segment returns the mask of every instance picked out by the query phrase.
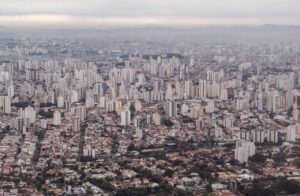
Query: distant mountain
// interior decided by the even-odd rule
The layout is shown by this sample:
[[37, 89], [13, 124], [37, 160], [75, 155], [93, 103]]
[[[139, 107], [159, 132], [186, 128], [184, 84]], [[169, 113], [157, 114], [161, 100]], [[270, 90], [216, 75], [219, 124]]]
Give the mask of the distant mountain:
[[202, 26], [186, 27], [164, 26], [150, 25], [107, 28], [106, 27], [84, 28], [8, 28], [4, 27], [0, 28], [1, 36], [5, 35], [7, 37], [31, 37], [66, 38], [86, 38], [90, 39], [95, 38], [99, 39], [116, 38], [126, 40], [136, 40], [134, 39], [144, 40], [148, 39], [155, 40], [179, 40], [191, 42], [206, 42], [210, 41], [221, 42], [250, 41], [248, 40], [275, 40], [282, 41], [286, 40], [291, 41], [300, 40], [299, 33], [300, 35], [300, 26], [286, 25], [267, 24], [258, 26], [244, 25], [212, 25]]

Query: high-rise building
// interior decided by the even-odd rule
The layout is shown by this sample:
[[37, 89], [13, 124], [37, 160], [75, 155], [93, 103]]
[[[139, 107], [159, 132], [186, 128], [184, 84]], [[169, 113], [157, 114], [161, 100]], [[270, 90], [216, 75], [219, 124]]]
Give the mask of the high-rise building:
[[257, 109], [261, 111], [263, 110], [263, 94], [260, 90], [257, 95]]
[[228, 93], [227, 89], [222, 89], [220, 92], [220, 100], [227, 101], [228, 99]]
[[18, 113], [20, 117], [29, 119], [29, 123], [34, 123], [36, 119], [36, 112], [33, 107], [29, 106], [28, 106], [24, 109], [19, 109]]
[[296, 101], [293, 105], [293, 119], [294, 121], [298, 121], [299, 117], [299, 111], [297, 106], [297, 102]]
[[61, 123], [61, 113], [59, 111], [55, 111], [53, 115], [53, 124], [59, 126]]
[[105, 89], [104, 84], [105, 83], [98, 83], [94, 84], [94, 92], [101, 97], [104, 96]]
[[189, 99], [192, 98], [192, 89], [193, 85], [192, 81], [186, 81], [185, 84], [185, 99]]
[[8, 97], [12, 98], [14, 95], [14, 88], [13, 84], [9, 84], [11, 85], [8, 85], [7, 89], [7, 93]]
[[240, 162], [242, 163], [247, 162], [249, 157], [253, 156], [255, 153], [256, 148], [254, 143], [249, 141], [245, 141], [241, 140], [236, 142], [235, 155], [235, 159]]
[[40, 123], [40, 127], [43, 129], [47, 129], [47, 119], [41, 119]]
[[241, 98], [238, 98], [236, 101], [236, 110], [239, 110], [237, 111], [242, 110], [246, 107], [246, 103], [245, 99]]
[[105, 97], [100, 97], [100, 102], [99, 106], [102, 108], [106, 108], [107, 98]]
[[234, 117], [232, 115], [228, 115], [230, 116], [226, 116], [224, 119], [223, 122], [224, 127], [228, 128], [232, 128], [233, 127]]
[[295, 142], [296, 140], [296, 127], [295, 125], [291, 125], [286, 128], [287, 135], [286, 140], [290, 142]]
[[279, 111], [281, 106], [280, 96], [278, 92], [276, 91], [272, 92], [269, 92], [267, 96], [267, 109], [269, 112], [273, 112], [275, 113]]
[[88, 145], [84, 147], [83, 150], [83, 156], [88, 157], [90, 157], [95, 158], [96, 154], [96, 152], [94, 148], [90, 148], [92, 147], [89, 145]]
[[165, 110], [166, 114], [170, 117], [172, 117], [176, 118], [177, 116], [177, 104], [174, 100], [168, 99], [167, 98], [165, 105]]
[[215, 110], [215, 105], [214, 100], [206, 99], [208, 100], [205, 100], [207, 104], [205, 108], [205, 112], [208, 113], [213, 113]]
[[267, 133], [267, 141], [269, 142], [278, 143], [278, 130], [268, 130]]
[[136, 134], [135, 134], [137, 138], [142, 139], [143, 137], [143, 130], [141, 128], [137, 128], [136, 130]]
[[288, 82], [289, 80], [288, 88], [289, 90], [293, 90], [295, 87], [296, 76], [294, 72], [290, 72], [288, 75]]
[[58, 96], [57, 99], [57, 107], [59, 108], [63, 108], [64, 106], [64, 97], [62, 96]]
[[141, 117], [139, 116], [135, 116], [137, 117], [134, 117], [133, 121], [133, 125], [136, 127], [140, 127], [141, 125]]
[[0, 96], [0, 113], [10, 114], [11, 112], [11, 98], [8, 96]]
[[80, 121], [79, 117], [75, 116], [73, 119], [73, 128], [72, 126], [73, 130], [74, 131], [79, 131], [80, 129]]
[[214, 72], [210, 70], [208, 70], [207, 73], [207, 81], [208, 81], [212, 82], [214, 78]]
[[187, 115], [189, 110], [189, 106], [188, 105], [184, 103], [185, 104], [182, 104], [180, 113], [183, 115]]
[[207, 96], [207, 84], [206, 80], [200, 80], [199, 83], [199, 98], [206, 98]]
[[253, 130], [252, 133], [253, 142], [258, 143], [263, 143], [264, 141], [264, 131], [262, 130]]
[[[286, 109], [290, 109], [292, 107], [294, 100], [294, 95], [293, 91], [287, 91], [285, 94], [286, 100], [285, 98], [286, 102], [285, 104], [286, 108]], [[298, 105], [297, 101], [296, 99], [296, 102]]]
[[250, 131], [244, 130], [240, 130], [240, 135], [239, 137], [241, 140], [245, 140], [250, 141], [251, 137]]
[[148, 114], [146, 116], [146, 124], [149, 125], [151, 124], [152, 120], [151, 116], [152, 115]]
[[211, 92], [211, 96], [214, 97], [219, 97], [220, 93], [220, 84], [216, 82], [213, 82], [211, 85], [211, 89], [212, 87]]
[[86, 96], [85, 103], [86, 108], [93, 108], [95, 106], [94, 97], [88, 96], [87, 98]]
[[121, 113], [121, 123], [119, 123], [123, 126], [127, 126], [130, 125], [131, 121], [131, 113], [128, 107], [126, 107]]
[[189, 66], [192, 66], [190, 67], [194, 66], [194, 56], [191, 56]]
[[134, 105], [136, 112], [141, 112], [142, 110], [142, 104], [140, 100], [136, 100], [134, 103]]
[[199, 104], [200, 105], [196, 104], [198, 105], [193, 105], [191, 108], [189, 116], [192, 118], [197, 119], [202, 116], [203, 116], [204, 110], [203, 112], [203, 107]]
[[156, 125], [161, 125], [161, 115], [157, 113], [154, 113], [152, 119], [153, 119], [153, 123]]
[[219, 139], [223, 139], [223, 132], [222, 128], [216, 125], [214, 125], [214, 134], [215, 138]]
[[76, 106], [75, 111], [75, 116], [79, 117], [80, 122], [81, 122], [85, 121], [86, 117], [86, 106], [81, 105], [77, 105], [79, 106]]

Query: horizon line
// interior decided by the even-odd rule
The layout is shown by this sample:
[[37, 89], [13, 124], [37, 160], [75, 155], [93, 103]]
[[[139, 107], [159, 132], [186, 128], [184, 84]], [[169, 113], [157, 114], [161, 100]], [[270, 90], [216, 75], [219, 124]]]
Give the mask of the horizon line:
[[142, 26], [185, 27], [210, 26], [219, 26], [223, 25], [236, 26], [259, 26], [269, 24], [291, 26], [296, 26], [300, 25], [300, 23], [298, 20], [284, 19], [277, 19], [255, 18], [225, 18], [221, 17], [217, 18], [205, 18], [183, 17], [112, 17], [81, 17], [69, 15], [62, 15], [40, 14], [34, 14], [32, 15], [0, 15], [0, 26], [7, 27], [17, 28], [21, 27], [36, 28], [98, 28], [138, 26]]

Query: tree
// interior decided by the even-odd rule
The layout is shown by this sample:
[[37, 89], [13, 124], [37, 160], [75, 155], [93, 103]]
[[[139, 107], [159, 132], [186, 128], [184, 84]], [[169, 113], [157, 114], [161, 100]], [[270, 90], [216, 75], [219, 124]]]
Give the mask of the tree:
[[79, 178], [81, 181], [86, 177], [86, 174], [83, 172]]
[[11, 105], [18, 108], [24, 108], [29, 106], [31, 104], [28, 102], [19, 102], [15, 103], [12, 103]]
[[168, 127], [171, 127], [175, 124], [169, 119], [162, 119], [162, 124]]
[[266, 161], [266, 157], [258, 153], [257, 153], [248, 159], [250, 160], [250, 161], [258, 163], [264, 163]]
[[210, 192], [214, 191], [212, 189], [212, 188], [211, 184], [208, 184], [205, 186], [207, 191]]
[[300, 169], [300, 158], [299, 158], [295, 160], [294, 163], [295, 166]]
[[46, 118], [53, 118], [53, 114], [54, 112], [50, 110], [47, 111], [41, 110], [38, 112], [38, 116], [39, 115]]
[[262, 183], [256, 180], [255, 180], [252, 185], [251, 189], [246, 192], [245, 193], [246, 196], [271, 196], [270, 192], [265, 189], [265, 185]]
[[285, 162], [285, 160], [286, 162], [285, 157], [283, 153], [276, 153], [278, 154], [274, 155], [273, 160], [276, 162]]
[[137, 110], [136, 109], [134, 105], [135, 104], [131, 104], [129, 110], [130, 108], [130, 112], [133, 113]]
[[115, 190], [115, 187], [110, 183], [104, 180], [100, 179], [93, 179], [89, 178], [88, 181], [96, 186], [97, 186], [105, 191], [111, 192]]
[[173, 170], [167, 168], [164, 173], [164, 176], [168, 177], [172, 177], [174, 172]]
[[192, 118], [187, 117], [183, 117], [182, 122], [183, 123], [193, 123], [194, 122]]
[[127, 148], [128, 151], [133, 151], [135, 148], [135, 146], [132, 142]]
[[129, 109], [130, 109], [131, 118], [134, 118], [134, 115], [136, 111], [134, 104], [131, 104]]
[[283, 178], [278, 179], [274, 184], [273, 182], [272, 189], [276, 192], [274, 193], [279, 193], [283, 191], [288, 194], [296, 194], [300, 193], [300, 186], [298, 182], [294, 180], [290, 180]]
[[66, 137], [66, 133], [67, 132], [63, 131], [61, 133], [60, 131], [60, 136], [64, 138]]

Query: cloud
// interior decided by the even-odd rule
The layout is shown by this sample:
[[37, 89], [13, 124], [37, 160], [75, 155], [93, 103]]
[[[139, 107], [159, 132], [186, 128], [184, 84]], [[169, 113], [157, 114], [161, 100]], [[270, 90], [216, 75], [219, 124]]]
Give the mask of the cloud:
[[63, 15], [51, 15], [35, 14], [33, 15], [14, 15], [0, 16], [0, 24], [4, 26], [21, 27], [80, 27], [84, 28], [87, 27], [91, 28], [102, 27], [128, 26], [141, 25], [151, 25], [174, 26], [186, 26], [209, 25], [218, 25], [227, 24], [231, 25], [236, 24], [244, 24], [253, 25], [270, 23], [274, 22], [280, 24], [290, 24], [291, 20], [267, 20], [255, 18], [242, 19], [236, 18], [198, 18], [176, 17], [86, 17]]
[[300, 1], [296, 0], [9, 0], [11, 1], [1, 2], [0, 13], [0, 25], [19, 26], [28, 26], [32, 25], [47, 26], [61, 26], [65, 25], [70, 26], [82, 25], [86, 26], [103, 25], [121, 25], [156, 24], [165, 24], [178, 25], [185, 24], [189, 25], [210, 24], [257, 24], [270, 23], [293, 24], [300, 24]]

